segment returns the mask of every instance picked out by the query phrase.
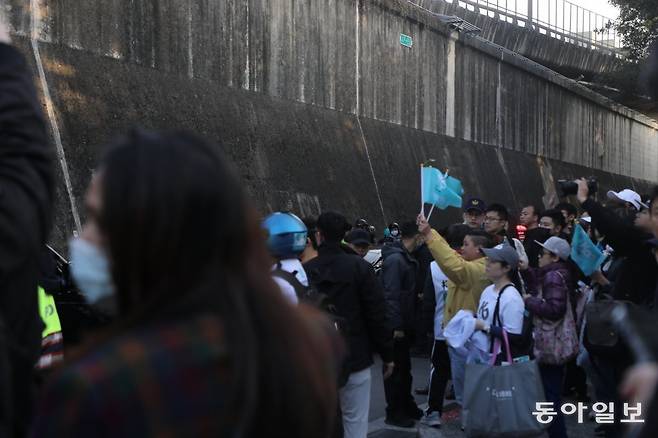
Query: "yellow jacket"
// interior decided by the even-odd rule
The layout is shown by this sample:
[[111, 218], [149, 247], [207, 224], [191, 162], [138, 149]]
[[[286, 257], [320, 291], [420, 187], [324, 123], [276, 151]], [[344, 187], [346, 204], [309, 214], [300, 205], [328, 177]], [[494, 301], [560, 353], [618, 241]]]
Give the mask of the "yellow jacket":
[[482, 291], [492, 283], [485, 277], [485, 257], [472, 261], [466, 261], [455, 251], [449, 245], [444, 238], [432, 229], [432, 236], [427, 243], [428, 247], [439, 267], [448, 278], [448, 291], [444, 311], [443, 327], [445, 327], [455, 314], [460, 310], [470, 310], [476, 313]]

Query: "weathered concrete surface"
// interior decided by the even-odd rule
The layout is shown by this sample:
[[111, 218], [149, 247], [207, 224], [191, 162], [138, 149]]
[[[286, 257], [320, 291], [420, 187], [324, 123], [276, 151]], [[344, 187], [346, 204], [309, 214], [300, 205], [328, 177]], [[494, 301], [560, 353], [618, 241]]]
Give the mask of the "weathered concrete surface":
[[451, 3], [441, 0], [411, 0], [416, 4], [437, 14], [457, 16], [481, 29], [480, 35], [484, 38], [572, 78], [576, 78], [581, 74], [588, 78], [598, 73], [612, 71], [618, 68], [622, 62], [611, 51], [601, 50], [593, 50], [573, 44], [566, 44], [559, 40], [534, 30], [501, 20], [498, 16], [492, 17], [457, 6], [457, 2]]
[[[74, 195], [80, 205], [100, 146], [113, 136], [136, 124], [157, 128], [189, 128], [219, 142], [236, 164], [249, 191], [263, 210], [290, 208], [304, 214], [315, 214], [321, 209], [336, 208], [351, 216], [364, 215], [381, 226], [385, 221], [415, 214], [419, 209], [418, 163], [431, 157], [463, 179], [467, 192], [518, 207], [524, 202], [537, 202], [553, 193], [551, 179], [595, 174], [602, 180], [602, 189], [632, 186], [643, 192], [658, 179], [658, 136], [655, 123], [527, 60], [483, 40], [455, 35], [405, 2], [389, 0], [246, 0], [242, 1], [168, 0], [141, 2], [129, 0], [38, 0], [40, 17], [36, 23], [40, 50], [69, 166]], [[11, 24], [27, 56], [34, 57], [27, 40], [30, 34], [30, 9], [15, 0]], [[60, 197], [56, 240], [62, 240], [73, 229], [65, 194]], [[401, 31], [415, 38], [412, 50], [400, 46], [398, 40]], [[445, 223], [455, 218], [455, 211], [436, 217]]]

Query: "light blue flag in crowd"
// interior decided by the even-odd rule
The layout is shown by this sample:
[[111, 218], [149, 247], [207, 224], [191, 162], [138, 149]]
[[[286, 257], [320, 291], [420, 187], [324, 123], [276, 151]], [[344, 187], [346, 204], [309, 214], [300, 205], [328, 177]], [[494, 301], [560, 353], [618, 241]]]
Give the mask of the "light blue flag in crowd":
[[462, 196], [464, 192], [461, 182], [457, 179], [442, 173], [437, 169], [432, 167], [422, 167], [422, 200], [424, 204], [432, 204], [440, 209], [444, 209], [450, 206], [461, 208], [462, 204]]
[[584, 230], [580, 225], [576, 225], [573, 235], [571, 249], [571, 257], [585, 275], [589, 276], [597, 270], [606, 258], [605, 254], [594, 244]]

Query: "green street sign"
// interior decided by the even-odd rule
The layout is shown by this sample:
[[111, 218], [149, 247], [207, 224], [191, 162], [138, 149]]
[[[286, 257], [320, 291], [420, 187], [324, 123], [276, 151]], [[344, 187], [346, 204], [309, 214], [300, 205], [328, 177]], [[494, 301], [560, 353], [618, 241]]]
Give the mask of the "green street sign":
[[410, 48], [413, 46], [413, 41], [412, 37], [404, 34], [400, 34], [400, 44], [403, 46]]

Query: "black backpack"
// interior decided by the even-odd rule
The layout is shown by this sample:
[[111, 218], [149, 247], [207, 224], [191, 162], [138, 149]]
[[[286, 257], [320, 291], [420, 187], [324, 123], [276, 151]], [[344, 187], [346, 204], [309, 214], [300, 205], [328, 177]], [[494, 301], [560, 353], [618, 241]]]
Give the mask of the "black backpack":
[[[300, 302], [316, 308], [320, 310], [328, 317], [337, 333], [346, 341], [349, 332], [347, 320], [338, 314], [336, 307], [332, 299], [334, 289], [341, 286], [336, 283], [328, 279], [321, 276], [314, 282], [309, 281], [310, 286], [303, 285], [296, 276], [297, 271], [290, 272], [283, 270], [280, 263], [276, 267], [272, 272], [272, 275], [282, 279], [288, 283], [293, 287]], [[349, 371], [344, 360], [339, 369], [338, 383], [340, 387], [344, 386], [349, 376]]]
[[303, 285], [299, 280], [296, 275], [298, 271], [289, 272], [282, 269], [280, 262], [272, 272], [272, 275], [282, 279], [291, 285], [295, 291], [297, 297], [300, 302], [319, 309], [326, 313], [333, 318], [336, 314], [336, 310], [335, 306], [330, 298], [328, 291], [321, 291], [312, 283], [308, 286]]
[[[533, 328], [533, 315], [526, 309], [524, 313], [523, 325], [521, 334], [512, 334], [508, 333], [508, 337], [510, 345], [510, 353], [513, 358], [527, 355], [532, 359], [534, 358], [533, 349], [534, 349]], [[511, 286], [515, 286], [512, 284], [508, 284], [502, 289], [498, 295], [493, 317], [493, 326], [502, 327], [502, 323], [499, 316], [500, 301], [501, 297], [505, 290]], [[491, 351], [493, 351], [493, 337], [491, 343]]]

